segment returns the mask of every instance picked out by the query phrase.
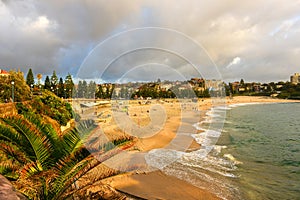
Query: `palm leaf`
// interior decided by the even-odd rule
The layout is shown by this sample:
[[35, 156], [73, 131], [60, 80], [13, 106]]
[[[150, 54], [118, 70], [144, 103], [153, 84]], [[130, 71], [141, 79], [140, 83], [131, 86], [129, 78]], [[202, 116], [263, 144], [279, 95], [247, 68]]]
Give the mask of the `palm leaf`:
[[4, 175], [5, 176], [10, 179], [16, 180], [19, 176], [19, 174], [17, 173], [20, 167], [21, 166], [17, 163], [16, 163], [12, 160], [4, 160], [6, 161], [1, 161], [0, 166], [0, 174]]
[[65, 147], [61, 137], [60, 137], [51, 124], [47, 124], [43, 123], [42, 122], [37, 116], [33, 115], [25, 115], [24, 117], [28, 120], [33, 124], [34, 124], [36, 129], [38, 130], [41, 135], [45, 136], [51, 145], [51, 148], [48, 148], [49, 152], [50, 154], [51, 152], [51, 159], [52, 160], [48, 159], [48, 165], [50, 166], [54, 166], [57, 161], [63, 156], [66, 155], [62, 152], [64, 152]]
[[66, 160], [61, 160], [59, 164], [57, 169], [59, 173], [58, 177], [53, 184], [54, 187], [52, 191], [53, 196], [51, 196], [55, 199], [60, 196], [68, 190], [70, 190], [71, 186], [82, 176], [91, 169], [92, 166], [90, 164], [93, 159], [92, 155], [80, 161], [78, 161], [77, 157], [72, 156], [70, 157], [64, 159]]
[[18, 132], [12, 127], [6, 124], [2, 120], [2, 123], [0, 120], [0, 140], [4, 141], [8, 141], [16, 145], [20, 149], [24, 152], [28, 154], [28, 155], [32, 155], [34, 152], [30, 145], [30, 144], [26, 137]]
[[[48, 138], [40, 133], [34, 124], [31, 123], [26, 119], [21, 116], [16, 116], [8, 118], [2, 119], [5, 123], [9, 125], [16, 130], [16, 131], [24, 136], [30, 144], [30, 145], [25, 148], [31, 148], [34, 151], [29, 155], [32, 161], [38, 160], [42, 167], [47, 167], [48, 162], [49, 162], [48, 158], [50, 157], [50, 153], [51, 143], [50, 143]], [[23, 150], [25, 147], [23, 145]]]

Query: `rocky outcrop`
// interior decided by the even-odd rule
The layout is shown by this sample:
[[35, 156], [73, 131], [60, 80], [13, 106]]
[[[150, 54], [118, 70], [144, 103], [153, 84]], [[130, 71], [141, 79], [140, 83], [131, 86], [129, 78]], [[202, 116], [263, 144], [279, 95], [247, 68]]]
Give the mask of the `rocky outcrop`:
[[11, 200], [26, 200], [28, 199], [21, 194], [22, 193], [17, 192], [10, 182], [4, 177], [1, 174], [0, 177], [0, 199]]

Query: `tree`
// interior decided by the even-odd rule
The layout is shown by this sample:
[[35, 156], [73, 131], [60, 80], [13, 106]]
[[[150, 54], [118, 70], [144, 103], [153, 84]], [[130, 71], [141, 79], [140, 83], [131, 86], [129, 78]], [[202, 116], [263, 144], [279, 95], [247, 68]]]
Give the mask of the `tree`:
[[34, 76], [31, 68], [29, 68], [26, 78], [26, 83], [29, 87], [33, 87], [31, 86], [34, 85]]
[[75, 95], [79, 98], [82, 98], [83, 96], [82, 86], [82, 82], [81, 79], [78, 83], [78, 85], [76, 93], [78, 95]]
[[[14, 101], [16, 102], [20, 102], [25, 101], [31, 99], [31, 95], [30, 88], [26, 83], [24, 79], [24, 75], [21, 71], [15, 72], [16, 71], [12, 71], [9, 73], [9, 77], [4, 77], [0, 76], [0, 102], [6, 102], [10, 101], [11, 98], [12, 100], [12, 92], [14, 95]], [[11, 83], [13, 82], [14, 84]]]
[[73, 94], [74, 88], [74, 84], [72, 78], [72, 77], [69, 73], [65, 78], [65, 84], [66, 98], [71, 98]]
[[82, 97], [85, 98], [87, 98], [87, 94], [88, 96], [87, 92], [88, 94], [87, 88], [88, 90], [87, 86], [88, 86], [86, 81], [84, 79], [82, 83], [82, 89], [81, 87], [83, 95]]
[[244, 86], [244, 80], [242, 78], [240, 81], [240, 85], [243, 86]]
[[128, 92], [128, 88], [126, 87], [122, 87], [120, 91], [120, 97], [123, 98], [127, 98], [129, 96]]
[[44, 89], [50, 90], [51, 88], [51, 83], [49, 77], [50, 76], [46, 76], [44, 85]]
[[96, 83], [94, 81], [90, 81], [90, 82], [87, 88], [87, 94], [88, 96], [86, 97], [91, 98], [95, 98], [96, 88]]
[[108, 84], [106, 85], [105, 98], [110, 99], [112, 96], [115, 86], [114, 84]]
[[83, 81], [79, 81], [77, 91], [77, 97], [80, 98], [86, 98], [87, 94], [87, 83], [84, 79]]
[[104, 92], [102, 85], [103, 84], [99, 84], [98, 89], [95, 96], [96, 96], [96, 98], [104, 99], [105, 98], [104, 95], [105, 97]]
[[57, 95], [60, 97], [64, 97], [65, 94], [63, 93], [65, 93], [64, 88], [65, 90], [63, 80], [61, 77], [59, 80], [58, 88], [57, 86], [58, 91]]
[[58, 78], [56, 74], [56, 71], [54, 70], [52, 75], [51, 78], [50, 83], [51, 81], [51, 87], [53, 87], [54, 91], [56, 89], [58, 82]]

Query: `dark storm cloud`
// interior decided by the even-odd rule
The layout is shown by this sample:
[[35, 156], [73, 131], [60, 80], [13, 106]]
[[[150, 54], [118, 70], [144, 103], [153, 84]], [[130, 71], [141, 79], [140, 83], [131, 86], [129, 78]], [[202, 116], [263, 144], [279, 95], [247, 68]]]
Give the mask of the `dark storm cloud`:
[[[55, 0], [50, 1], [18, 0], [14, 1], [2, 0], [0, 4], [0, 67], [5, 69], [14, 68], [19, 68], [26, 72], [28, 67], [32, 67], [36, 73], [51, 74], [53, 69], [64, 75], [69, 72], [75, 75], [84, 59], [97, 44], [112, 35], [122, 31], [145, 26], [156, 26], [178, 30], [196, 40], [207, 52], [218, 67], [224, 79], [229, 80], [244, 78], [246, 80], [287, 80], [290, 74], [300, 71], [299, 61], [300, 51], [300, 0], [274, 0], [262, 1], [258, 0], [244, 1], [204, 1], [192, 0], [186, 1], [180, 0], [176, 1], [170, 0], [148, 0], [144, 1], [130, 0], [119, 1], [115, 0], [86, 0], [82, 1], [76, 0], [67, 0], [63, 1]], [[118, 69], [111, 70], [110, 76], [118, 78]], [[186, 69], [186, 75], [192, 71], [188, 68], [184, 68], [186, 63], [182, 63], [181, 69]], [[171, 67], [179, 63], [168, 63]], [[163, 39], [172, 46], [173, 42]], [[140, 77], [141, 69], [136, 76]], [[159, 37], [158, 42], [163, 40]], [[114, 48], [118, 48], [117, 44]]]

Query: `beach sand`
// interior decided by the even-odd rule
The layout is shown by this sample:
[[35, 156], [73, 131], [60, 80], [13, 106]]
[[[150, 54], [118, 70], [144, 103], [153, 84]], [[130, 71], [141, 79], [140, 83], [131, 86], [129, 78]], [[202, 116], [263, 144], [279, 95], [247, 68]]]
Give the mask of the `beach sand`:
[[130, 194], [142, 199], [151, 199], [155, 200], [158, 199], [183, 200], [181, 199], [188, 200], [212, 200], [219, 199], [214, 195], [209, 192], [192, 185], [186, 182], [175, 177], [166, 175], [160, 171], [153, 171], [153, 172], [137, 174], [116, 176], [110, 179], [109, 185], [126, 194]]
[[[220, 198], [211, 193], [184, 181], [172, 176], [169, 176], [158, 170], [150, 172], [132, 172], [123, 174], [103, 180], [103, 183], [107, 184], [126, 194], [129, 194], [144, 199], [170, 199], [174, 200], [178, 199], [220, 199]], [[180, 107], [180, 103], [175, 100], [168, 100], [168, 102], [164, 102], [163, 106], [166, 111], [166, 120], [163, 127], [152, 136], [151, 137], [141, 138], [136, 142], [134, 149], [137, 149], [141, 152], [147, 152], [153, 149], [162, 148], [172, 148], [171, 142], [177, 137], [176, 133], [183, 123]], [[205, 114], [212, 106], [216, 106], [251, 103], [267, 103], [290, 102], [296, 102], [291, 100], [286, 100], [264, 97], [259, 97], [240, 96], [236, 97], [223, 99], [222, 101], [215, 101], [211, 99], [198, 99], [198, 107], [202, 119]], [[147, 110], [149, 111], [151, 105], [133, 105], [131, 110], [129, 107], [129, 114], [130, 118], [141, 126], [145, 126], [149, 123], [150, 119], [147, 115]], [[192, 151], [200, 148], [199, 144], [189, 137], [187, 144], [181, 151]], [[116, 124], [108, 124], [104, 126], [107, 131], [116, 133]], [[196, 116], [191, 115], [190, 119]], [[179, 138], [180, 140], [187, 138]], [[196, 120], [199, 122], [200, 118]]]

